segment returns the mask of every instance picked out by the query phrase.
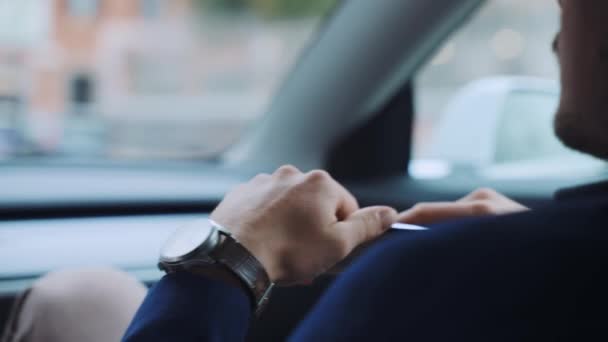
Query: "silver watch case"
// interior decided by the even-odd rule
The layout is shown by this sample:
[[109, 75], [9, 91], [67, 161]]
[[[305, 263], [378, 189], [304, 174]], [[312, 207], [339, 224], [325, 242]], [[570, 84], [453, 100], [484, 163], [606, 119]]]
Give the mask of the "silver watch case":
[[222, 235], [230, 235], [221, 230], [221, 226], [212, 220], [206, 218], [191, 222], [177, 229], [168, 239], [161, 248], [159, 263], [159, 267], [183, 264], [195, 260], [198, 264], [208, 262], [210, 265], [216, 262], [208, 255], [222, 242]]

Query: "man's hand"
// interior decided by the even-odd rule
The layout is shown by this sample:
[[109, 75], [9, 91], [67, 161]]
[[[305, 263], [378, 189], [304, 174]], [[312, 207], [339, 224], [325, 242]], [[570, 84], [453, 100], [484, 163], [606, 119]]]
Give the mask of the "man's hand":
[[491, 189], [479, 189], [459, 200], [454, 202], [420, 203], [399, 215], [399, 222], [422, 225], [426, 225], [451, 220], [468, 217], [508, 214], [528, 210], [526, 207], [506, 197]]
[[360, 209], [355, 198], [324, 171], [313, 171], [305, 174], [290, 165], [279, 168], [273, 175], [263, 174], [259, 175], [249, 182], [239, 186], [229, 193], [211, 215], [212, 219], [222, 225], [261, 262], [273, 282], [283, 285], [305, 283], [326, 271], [350, 254], [354, 248], [383, 234], [398, 217], [394, 209], [386, 207], [373, 207]]

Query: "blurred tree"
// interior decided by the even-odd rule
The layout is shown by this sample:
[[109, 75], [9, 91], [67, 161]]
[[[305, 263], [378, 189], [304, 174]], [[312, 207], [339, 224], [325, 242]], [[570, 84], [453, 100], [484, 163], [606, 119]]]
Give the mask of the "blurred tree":
[[333, 7], [337, 0], [195, 0], [199, 5], [199, 9], [203, 11], [214, 11], [223, 12], [227, 14], [236, 14], [250, 11], [257, 15], [269, 18], [292, 18], [322, 15], [326, 13]]

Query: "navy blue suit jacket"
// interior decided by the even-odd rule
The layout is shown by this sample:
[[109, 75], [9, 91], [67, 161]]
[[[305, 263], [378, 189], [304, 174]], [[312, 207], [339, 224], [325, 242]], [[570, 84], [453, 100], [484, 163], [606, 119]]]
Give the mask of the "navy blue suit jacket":
[[[515, 215], [477, 219], [435, 226], [431, 231], [416, 233], [397, 233], [372, 248], [339, 277], [292, 336], [292, 341], [392, 341], [397, 340], [420, 341], [470, 340], [485, 341], [540, 341], [608, 339], [608, 282], [605, 276], [608, 269], [608, 197], [585, 196], [585, 200], [570, 200], [548, 208]], [[242, 291], [201, 277], [179, 274], [164, 277], [149, 293], [127, 332], [124, 341], [244, 341], [251, 316], [248, 299]]]

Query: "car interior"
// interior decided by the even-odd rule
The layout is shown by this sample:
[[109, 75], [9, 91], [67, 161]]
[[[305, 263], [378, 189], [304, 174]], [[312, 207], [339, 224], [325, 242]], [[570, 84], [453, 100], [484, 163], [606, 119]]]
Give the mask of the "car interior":
[[[443, 120], [437, 126], [440, 133], [428, 145], [428, 153], [421, 158], [416, 143], [425, 132], [420, 121], [423, 88], [429, 65], [441, 65], [440, 76], [460, 66], [437, 60], [458, 52], [470, 60], [470, 55], [492, 54], [492, 49], [453, 49], [452, 40], [475, 20], [487, 21], [488, 6], [511, 7], [523, 14], [547, 6], [520, 1], [482, 0], [376, 0], [336, 0], [325, 14], [272, 93], [260, 119], [250, 123], [235, 142], [210, 158], [133, 158], [54, 158], [39, 152], [27, 157], [0, 157], [0, 325], [3, 326], [16, 295], [50, 270], [103, 265], [121, 268], [151, 286], [163, 275], [156, 267], [160, 245], [175, 228], [192, 219], [208, 215], [229, 189], [259, 173], [268, 172], [288, 163], [302, 170], [324, 169], [354, 194], [361, 205], [390, 205], [402, 211], [420, 202], [454, 200], [477, 188], [490, 187], [533, 208], [547, 204], [557, 189], [599, 179], [606, 174], [605, 164], [563, 151], [552, 142], [530, 141], [524, 127], [506, 124], [504, 118], [519, 112], [516, 105], [551, 112], [559, 94], [555, 79], [533, 75], [520, 75], [517, 69], [494, 72], [469, 83], [448, 95], [449, 101], [427, 99], [431, 106], [442, 106]], [[251, 323], [250, 341], [284, 341], [334, 279], [326, 275], [309, 286], [277, 289], [263, 315]], [[179, 131], [159, 128], [155, 132], [155, 143], [170, 142]], [[82, 94], [72, 97], [75, 103], [87, 101], [90, 84], [80, 78], [76, 86]], [[516, 45], [522, 38], [506, 28], [497, 38]], [[526, 155], [520, 160], [510, 139], [519, 140]], [[556, 166], [577, 164], [578, 168], [556, 170]], [[276, 50], [272, 39], [260, 46]], [[504, 21], [519, 27], [515, 17], [509, 17]], [[539, 48], [550, 50], [550, 39]], [[137, 129], [122, 128], [127, 135]], [[533, 146], [539, 146], [540, 152], [534, 154]], [[546, 123], [547, 115], [536, 121]], [[547, 26], [557, 29], [556, 21]], [[0, 138], [0, 156], [4, 145]], [[580, 163], [567, 162], [586, 159]]]

